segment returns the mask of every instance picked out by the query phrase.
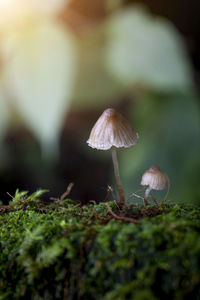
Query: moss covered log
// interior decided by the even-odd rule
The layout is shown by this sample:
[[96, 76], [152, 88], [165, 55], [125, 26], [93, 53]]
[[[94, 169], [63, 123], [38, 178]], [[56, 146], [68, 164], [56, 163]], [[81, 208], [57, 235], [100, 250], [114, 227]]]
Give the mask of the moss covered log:
[[[142, 223], [136, 224], [113, 219], [109, 213], [105, 204], [81, 206], [71, 200], [56, 201], [46, 204], [39, 200], [42, 192], [39, 191], [30, 196], [17, 192], [15, 197], [9, 206], [0, 206], [0, 299], [68, 299], [92, 299], [113, 300], [134, 299], [139, 300], [172, 299], [200, 299], [200, 208], [187, 205], [168, 205], [152, 214], [152, 207], [147, 207], [145, 211], [138, 206], [129, 207], [129, 214]], [[115, 211], [115, 204], [110, 202], [110, 207]]]

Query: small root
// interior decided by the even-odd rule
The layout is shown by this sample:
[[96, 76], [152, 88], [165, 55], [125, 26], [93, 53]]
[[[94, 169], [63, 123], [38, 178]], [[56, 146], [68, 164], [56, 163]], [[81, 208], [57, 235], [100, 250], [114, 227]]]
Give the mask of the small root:
[[61, 200], [59, 198], [51, 197], [50, 196], [50, 200], [57, 201]]
[[14, 196], [13, 196], [8, 192], [5, 193], [8, 195], [13, 199], [14, 199]]
[[103, 202], [107, 202], [112, 192], [112, 189], [109, 185], [107, 188], [107, 193], [103, 201]]
[[117, 199], [117, 198], [114, 192], [112, 187], [108, 185], [107, 189], [107, 193], [104, 200], [103, 201], [103, 202], [107, 202], [110, 196], [111, 194], [113, 199]]
[[96, 201], [95, 200], [91, 200], [88, 202], [94, 204], [92, 205], [97, 205]]
[[136, 194], [137, 193], [133, 193], [129, 196], [128, 200], [129, 199], [133, 197], [135, 197], [141, 199], [143, 203], [144, 207], [147, 207], [145, 206], [149, 204], [148, 203], [146, 199], [146, 198]]
[[67, 190], [63, 193], [59, 199], [59, 200], [63, 201], [71, 192], [72, 189], [74, 185], [74, 183], [70, 183], [67, 188]]
[[85, 206], [85, 207], [87, 210], [91, 215], [88, 219], [88, 221], [92, 219], [93, 216], [97, 218], [98, 219], [102, 219], [101, 216], [102, 215], [100, 215], [95, 211], [88, 208], [90, 207]]
[[118, 204], [116, 200], [114, 200], [114, 202], [116, 206], [118, 209], [119, 210], [120, 210], [120, 206]]
[[119, 216], [113, 212], [111, 208], [107, 202], [106, 205], [109, 213], [116, 219], [118, 220], [122, 220], [133, 223], [138, 224], [142, 223], [138, 220], [133, 218], [123, 216]]
[[74, 208], [80, 207], [82, 204], [79, 200], [79, 203], [74, 206]]

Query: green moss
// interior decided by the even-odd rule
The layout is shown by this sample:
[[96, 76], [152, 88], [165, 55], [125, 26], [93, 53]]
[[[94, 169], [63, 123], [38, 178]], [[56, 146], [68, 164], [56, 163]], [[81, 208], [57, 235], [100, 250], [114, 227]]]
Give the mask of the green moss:
[[[118, 300], [129, 299], [143, 300], [168, 299], [200, 299], [200, 208], [189, 205], [175, 206], [165, 206], [159, 215], [149, 218], [141, 218], [141, 224], [126, 223], [112, 219], [109, 222], [106, 218], [107, 210], [105, 203], [80, 207], [71, 200], [55, 201], [47, 206], [38, 199], [43, 192], [39, 191], [30, 196], [18, 192], [8, 208], [0, 207], [0, 299], [87, 299]], [[133, 216], [141, 217], [141, 206], [128, 209]], [[115, 209], [114, 203], [110, 203], [111, 208]]]

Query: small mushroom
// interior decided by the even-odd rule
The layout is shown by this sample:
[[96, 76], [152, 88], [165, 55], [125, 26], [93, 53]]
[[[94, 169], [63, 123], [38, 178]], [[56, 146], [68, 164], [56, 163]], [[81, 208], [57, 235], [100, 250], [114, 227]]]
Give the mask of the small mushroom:
[[119, 193], [120, 199], [120, 204], [124, 206], [125, 200], [125, 196], [123, 188], [121, 183], [118, 164], [117, 155], [116, 149], [124, 147], [126, 148], [136, 144], [138, 140], [138, 133], [134, 132], [134, 131], [128, 122], [121, 114], [117, 112], [112, 108], [107, 108], [102, 114], [97, 121], [92, 129], [89, 138], [87, 142], [90, 147], [100, 150], [107, 150], [111, 149], [115, 175]]
[[[143, 174], [141, 182], [141, 185], [145, 186], [148, 185], [148, 187], [145, 192], [144, 199], [144, 205], [148, 204], [147, 199], [151, 190], [162, 190], [168, 187], [168, 190], [167, 195], [169, 191], [169, 185], [170, 183], [168, 175], [164, 172], [160, 170], [161, 169], [154, 165], [153, 165]], [[166, 194], [166, 196], [161, 203], [163, 203], [167, 196]]]

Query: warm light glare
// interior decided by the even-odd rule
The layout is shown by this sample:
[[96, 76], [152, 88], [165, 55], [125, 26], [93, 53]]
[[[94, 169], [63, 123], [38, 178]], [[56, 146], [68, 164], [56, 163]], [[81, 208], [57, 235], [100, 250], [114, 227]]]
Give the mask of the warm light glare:
[[0, 15], [3, 15], [6, 11], [6, 13], [9, 12], [14, 11], [17, 7], [19, 5], [18, 1], [19, 2], [18, 0], [0, 0]]
[[12, 24], [15, 26], [15, 21], [18, 21], [19, 18], [23, 9], [22, 1], [20, 0], [0, 0], [0, 25], [9, 26]]
[[38, 0], [0, 0], [0, 25], [4, 24], [5, 25], [9, 23], [10, 21], [9, 27], [11, 24], [11, 22], [20, 21], [20, 22], [27, 18], [31, 16], [38, 17], [42, 15], [46, 15], [47, 16], [52, 14], [56, 14], [58, 12], [64, 7], [65, 7], [68, 2], [68, 0], [42, 0], [44, 1]]

